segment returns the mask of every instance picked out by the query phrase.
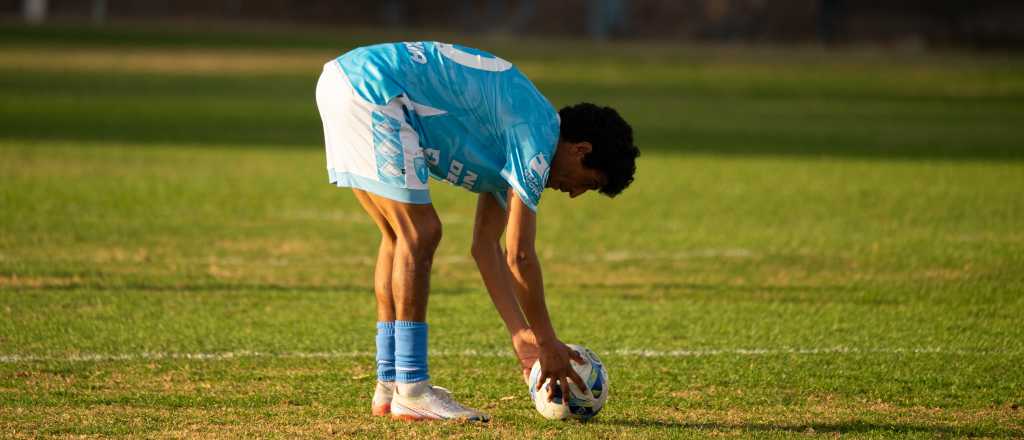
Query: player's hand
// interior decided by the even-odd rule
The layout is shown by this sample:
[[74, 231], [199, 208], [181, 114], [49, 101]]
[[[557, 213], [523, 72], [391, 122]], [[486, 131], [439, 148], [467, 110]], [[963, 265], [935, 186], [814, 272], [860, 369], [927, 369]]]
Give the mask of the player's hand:
[[531, 370], [539, 355], [539, 348], [536, 342], [535, 336], [531, 330], [526, 329], [512, 336], [512, 341], [515, 352], [520, 364], [524, 380], [528, 384]]
[[[586, 361], [580, 355], [565, 344], [555, 339], [547, 343], [539, 346], [539, 358], [541, 366], [541, 373], [537, 383], [538, 391], [550, 378], [552, 386], [559, 386], [562, 392], [563, 404], [567, 403], [569, 394], [569, 380], [573, 381], [585, 393], [587, 388], [584, 382], [578, 375], [570, 364], [570, 358], [581, 364]], [[552, 395], [549, 399], [554, 400]]]

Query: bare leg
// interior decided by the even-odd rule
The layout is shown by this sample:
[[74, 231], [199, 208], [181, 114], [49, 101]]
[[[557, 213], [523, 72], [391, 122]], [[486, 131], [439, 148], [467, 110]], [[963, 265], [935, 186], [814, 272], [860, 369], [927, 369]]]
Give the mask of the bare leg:
[[377, 306], [377, 320], [381, 322], [390, 322], [396, 320], [395, 306], [393, 294], [392, 275], [392, 265], [394, 257], [394, 248], [395, 244], [393, 239], [382, 238], [379, 248], [375, 269], [375, 276], [374, 281]]
[[391, 321], [395, 320], [425, 322], [429, 293], [429, 280], [433, 257], [441, 237], [441, 223], [432, 205], [407, 204], [398, 202], [359, 190], [354, 189], [357, 198], [383, 233], [375, 270], [375, 290], [378, 306], [378, 320]]
[[[406, 420], [453, 419], [487, 421], [490, 416], [460, 404], [452, 399], [450, 394], [432, 386], [429, 380], [427, 361], [427, 330], [426, 319], [430, 274], [434, 254], [441, 238], [441, 223], [432, 205], [401, 203], [368, 193], [356, 194], [369, 200], [364, 205], [383, 231], [391, 231], [393, 240], [383, 240], [376, 267], [376, 280], [379, 310], [385, 309], [382, 292], [390, 289], [395, 321], [394, 327], [396, 379], [390, 409], [392, 417]], [[386, 280], [387, 253], [392, 252], [390, 281]], [[385, 219], [386, 228], [381, 224], [380, 217]]]
[[396, 320], [395, 308], [392, 290], [392, 269], [396, 236], [385, 218], [366, 192], [356, 189], [352, 189], [360, 203], [374, 221], [380, 230], [382, 235], [375, 267], [374, 280], [374, 287], [377, 306], [377, 322], [391, 322]]
[[395, 310], [397, 320], [408, 321], [425, 322], [429, 295], [430, 275], [433, 257], [441, 237], [441, 224], [432, 205], [413, 205], [391, 202], [390, 206], [385, 206], [385, 214], [396, 235], [391, 278]]

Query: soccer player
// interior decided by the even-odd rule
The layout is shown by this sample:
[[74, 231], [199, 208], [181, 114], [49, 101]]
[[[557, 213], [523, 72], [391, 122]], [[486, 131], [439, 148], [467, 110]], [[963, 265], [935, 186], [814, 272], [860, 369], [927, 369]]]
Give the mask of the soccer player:
[[[638, 149], [633, 143], [631, 127], [613, 109], [584, 103], [555, 111], [551, 104], [517, 68], [507, 61], [480, 50], [437, 42], [406, 42], [357, 48], [325, 64], [316, 89], [316, 102], [323, 121], [329, 181], [340, 187], [349, 187], [382, 234], [375, 269], [374, 283], [377, 305], [377, 381], [371, 413], [407, 420], [442, 419], [489, 420], [488, 415], [457, 403], [446, 389], [431, 385], [427, 360], [427, 305], [432, 259], [443, 229], [428, 192], [429, 175], [479, 194], [471, 251], [492, 300], [510, 335], [525, 378], [537, 358], [542, 368], [540, 385], [549, 379], [567, 395], [569, 379], [586, 389], [570, 365], [570, 358], [583, 360], [556, 337], [545, 302], [540, 265], [535, 250], [537, 208], [543, 188], [552, 188], [576, 197], [592, 189], [613, 197], [632, 183]], [[506, 237], [506, 251], [499, 242], [503, 232]]]

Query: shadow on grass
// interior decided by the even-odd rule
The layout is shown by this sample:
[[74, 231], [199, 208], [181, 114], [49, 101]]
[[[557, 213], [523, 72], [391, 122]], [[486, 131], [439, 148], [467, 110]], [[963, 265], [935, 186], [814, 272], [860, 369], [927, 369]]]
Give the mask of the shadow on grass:
[[1024, 436], [1023, 430], [998, 427], [981, 427], [977, 426], [959, 427], [940, 425], [897, 423], [882, 423], [857, 420], [830, 423], [816, 422], [803, 424], [793, 423], [748, 423], [696, 422], [656, 420], [618, 419], [603, 419], [599, 423], [634, 428], [686, 429], [708, 433], [722, 431], [742, 431], [748, 433], [773, 432], [799, 433], [803, 434], [818, 433], [840, 434], [863, 433], [912, 434], [919, 433], [932, 434], [938, 436], [976, 437], [1011, 436]]

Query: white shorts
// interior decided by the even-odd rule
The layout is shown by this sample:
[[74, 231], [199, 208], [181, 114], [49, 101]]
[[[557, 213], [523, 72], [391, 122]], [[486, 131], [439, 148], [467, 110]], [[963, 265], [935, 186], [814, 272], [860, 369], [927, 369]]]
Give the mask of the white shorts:
[[394, 98], [386, 105], [380, 106], [363, 99], [353, 87], [337, 61], [333, 60], [325, 64], [316, 89], [316, 100], [323, 124], [329, 181], [339, 187], [358, 188], [389, 199], [405, 203], [430, 204], [427, 166], [423, 151], [419, 143], [419, 135], [406, 120], [406, 112], [401, 97]]

